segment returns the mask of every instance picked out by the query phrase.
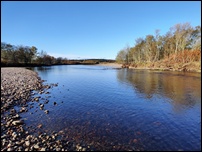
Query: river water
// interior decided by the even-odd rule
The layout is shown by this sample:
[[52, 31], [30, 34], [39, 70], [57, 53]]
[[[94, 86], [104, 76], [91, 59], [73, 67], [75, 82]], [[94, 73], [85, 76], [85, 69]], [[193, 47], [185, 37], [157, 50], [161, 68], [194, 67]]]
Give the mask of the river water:
[[[73, 140], [92, 145], [98, 150], [150, 150], [154, 151], [169, 150], [182, 150], [197, 151], [201, 150], [201, 73], [188, 73], [180, 72], [143, 70], [125, 69], [115, 69], [111, 67], [90, 65], [62, 65], [60, 66], [36, 67], [32, 70], [37, 71], [42, 80], [46, 80], [43, 84], [58, 84], [58, 86], [52, 87], [48, 90], [51, 94], [41, 94], [40, 102], [32, 103], [33, 107], [29, 112], [22, 114], [26, 121], [27, 126], [34, 129], [33, 134], [37, 134], [38, 130], [49, 133], [56, 132], [61, 132], [61, 139]], [[50, 101], [44, 105], [44, 109], [49, 109], [49, 114], [45, 114], [44, 111], [39, 109], [39, 104], [47, 100]], [[39, 124], [43, 124], [41, 128], [36, 128]]]

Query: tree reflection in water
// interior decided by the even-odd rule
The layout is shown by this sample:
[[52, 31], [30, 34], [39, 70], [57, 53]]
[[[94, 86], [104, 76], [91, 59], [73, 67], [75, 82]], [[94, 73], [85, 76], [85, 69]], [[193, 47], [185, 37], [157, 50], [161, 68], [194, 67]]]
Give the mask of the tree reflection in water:
[[171, 101], [171, 103], [174, 107], [175, 108], [179, 108], [180, 106], [184, 106], [187, 108], [201, 103], [201, 77], [200, 73], [188, 73], [180, 72], [164, 71], [142, 70], [126, 69], [122, 69], [124, 70], [117, 70], [117, 77], [120, 82], [129, 84], [133, 86], [136, 93], [137, 93], [144, 96], [144, 98], [150, 99], [154, 96], [156, 95], [171, 99], [172, 100], [165, 100], [167, 101]]

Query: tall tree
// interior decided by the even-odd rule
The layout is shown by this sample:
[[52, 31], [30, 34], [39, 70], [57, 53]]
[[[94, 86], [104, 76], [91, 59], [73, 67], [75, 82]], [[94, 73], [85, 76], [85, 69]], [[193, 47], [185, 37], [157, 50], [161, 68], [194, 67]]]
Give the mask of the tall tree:
[[126, 63], [127, 56], [127, 52], [123, 49], [119, 51], [117, 55], [116, 60], [117, 62], [122, 64]]

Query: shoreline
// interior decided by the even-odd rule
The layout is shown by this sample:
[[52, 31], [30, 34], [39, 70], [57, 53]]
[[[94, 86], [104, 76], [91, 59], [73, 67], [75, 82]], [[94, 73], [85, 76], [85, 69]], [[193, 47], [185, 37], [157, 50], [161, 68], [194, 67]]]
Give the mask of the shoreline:
[[32, 67], [49, 66], [69, 65], [89, 65], [100, 66], [104, 66], [111, 67], [117, 69], [125, 68], [132, 69], [152, 70], [165, 71], [171, 71], [188, 72], [194, 72], [201, 73], [201, 64], [198, 62], [180, 63], [171, 64], [170, 62], [155, 62], [145, 63], [129, 64], [129, 65], [117, 63], [115, 62], [107, 62], [103, 61], [105, 62], [87, 63], [83, 63], [65, 64], [57, 64], [47, 65], [43, 64], [39, 65], [34, 64], [22, 65], [15, 64], [7, 65], [1, 65], [1, 68], [14, 68], [14, 67], [18, 68], [22, 67], [23, 68]]
[[[28, 112], [32, 108], [30, 102], [39, 102], [40, 98], [40, 95], [34, 98], [32, 92], [33, 90], [39, 92], [33, 94], [40, 94], [47, 93], [46, 91], [52, 87], [58, 84], [43, 85], [43, 82], [36, 72], [29, 70], [25, 68], [9, 67], [10, 68], [3, 67], [5, 68], [1, 68], [1, 151], [76, 151], [80, 150], [89, 151], [94, 150], [92, 145], [81, 145], [73, 140], [67, 141], [63, 141], [60, 137], [60, 133], [56, 132], [49, 134], [42, 132], [38, 132], [38, 136], [33, 135], [27, 127], [25, 121], [24, 123], [25, 118], [21, 117], [21, 113]], [[49, 113], [48, 109], [43, 109], [44, 104], [48, 103], [38, 104], [40, 110], [43, 110], [45, 115]], [[39, 128], [42, 126], [31, 126], [34, 128]], [[15, 106], [20, 106], [17, 110]]]
[[[151, 70], [166, 71], [170, 71], [187, 72], [192, 72], [201, 73], [201, 68], [197, 67], [196, 68], [193, 66], [181, 66], [174, 65], [172, 68], [171, 66], [167, 67], [159, 65], [151, 66], [150, 65], [142, 66], [136, 65], [138, 66], [129, 66], [126, 68], [130, 69], [147, 70]], [[42, 66], [51, 66], [68, 65], [87, 65], [100, 66], [104, 66], [111, 67], [115, 69], [120, 69], [124, 68], [122, 66], [123, 64], [116, 63], [102, 62], [101, 63], [95, 64], [65, 64], [49, 65], [39, 65]], [[16, 66], [2, 66], [1, 68], [24, 68], [35, 67], [39, 67], [37, 66], [21, 66], [23, 67], [19, 66], [20, 67]]]
[[187, 70], [189, 71], [178, 70], [166, 68], [161, 68], [155, 67], [157, 68], [142, 67], [129, 67], [129, 69], [145, 70], [154, 70], [163, 71], [167, 71], [174, 72], [172, 71], [179, 72], [190, 72], [201, 73], [201, 70]]
[[187, 68], [179, 68], [169, 67], [171, 68], [164, 67], [158, 68], [160, 67], [129, 67], [129, 69], [133, 69], [144, 70], [155, 70], [162, 71], [166, 71], [175, 72], [173, 71], [178, 72], [188, 72], [201, 73], [201, 69]]
[[[166, 71], [171, 71], [186, 72], [192, 72], [201, 73], [201, 69], [200, 68], [196, 68], [189, 66], [191, 67], [187, 66], [183, 67], [178, 67], [172, 66], [174, 67], [157, 66], [150, 67], [148, 66], [140, 66], [132, 67], [134, 66], [129, 66], [128, 69], [132, 69], [145, 70], [151, 70]], [[95, 66], [107, 66], [115, 68], [122, 68], [122, 64], [116, 63], [100, 63]]]
[[122, 68], [122, 64], [114, 63], [98, 63], [100, 64], [96, 64], [96, 66], [107, 66], [115, 68]]

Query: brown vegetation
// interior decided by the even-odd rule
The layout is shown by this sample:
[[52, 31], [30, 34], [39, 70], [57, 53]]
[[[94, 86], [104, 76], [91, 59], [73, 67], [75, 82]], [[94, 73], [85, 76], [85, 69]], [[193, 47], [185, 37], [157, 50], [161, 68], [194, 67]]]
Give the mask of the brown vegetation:
[[153, 69], [165, 70], [180, 71], [186, 71], [197, 72], [201, 72], [201, 62], [199, 62], [201, 59], [201, 51], [197, 50], [192, 51], [186, 50], [185, 51], [177, 53], [178, 54], [173, 54], [168, 57], [165, 58], [165, 59], [155, 62], [149, 62], [141, 63], [131, 64], [130, 68], [134, 68]]
[[123, 67], [128, 67], [125, 65], [130, 65], [130, 67], [135, 68], [144, 68], [157, 69], [166, 70], [189, 71], [195, 71], [200, 72], [201, 66], [201, 27], [197, 26], [193, 28], [188, 22], [184, 24], [177, 24], [171, 28], [166, 34], [161, 36], [159, 33], [159, 30], [156, 30], [155, 35], [147, 35], [145, 39], [141, 38], [136, 39], [136, 44], [132, 47], [127, 46], [127, 47], [119, 51], [116, 58], [116, 62], [123, 64]]

